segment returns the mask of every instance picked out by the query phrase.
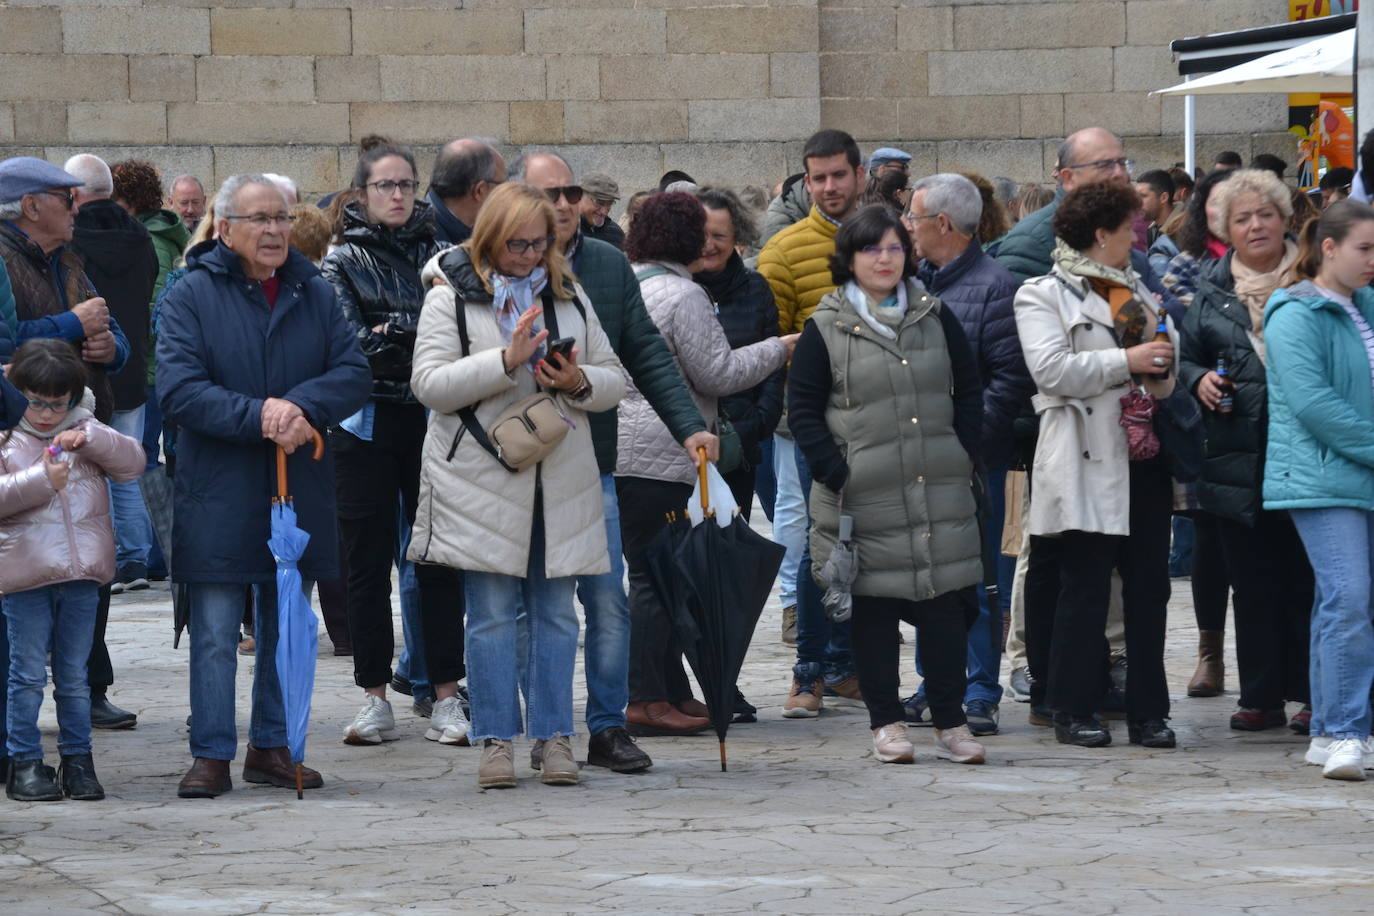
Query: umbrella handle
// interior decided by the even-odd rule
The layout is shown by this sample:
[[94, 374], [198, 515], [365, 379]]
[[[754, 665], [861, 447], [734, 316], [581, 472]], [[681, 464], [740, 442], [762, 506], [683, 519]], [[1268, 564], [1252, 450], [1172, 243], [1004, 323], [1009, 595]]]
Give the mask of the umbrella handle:
[[705, 447], [698, 447], [697, 451], [699, 458], [698, 464], [699, 484], [701, 507], [704, 514], [709, 508], [709, 497], [707, 476], [708, 472], [708, 465], [707, 452]]
[[[290, 500], [287, 482], [287, 454], [279, 444], [276, 449], [276, 463], [277, 501], [284, 503]], [[322, 459], [324, 452], [324, 442], [320, 433], [312, 427], [311, 432], [314, 446], [312, 456], [313, 460], [318, 461]]]

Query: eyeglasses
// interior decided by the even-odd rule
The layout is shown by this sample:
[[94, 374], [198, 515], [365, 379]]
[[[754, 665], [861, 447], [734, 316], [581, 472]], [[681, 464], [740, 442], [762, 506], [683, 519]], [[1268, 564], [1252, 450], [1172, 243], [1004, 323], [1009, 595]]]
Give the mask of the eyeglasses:
[[56, 414], [64, 414], [76, 406], [80, 402], [76, 397], [67, 402], [52, 402], [37, 398], [28, 398], [27, 400], [30, 408], [40, 412], [46, 411]]
[[568, 186], [543, 188], [544, 192], [552, 202], [556, 204], [558, 202], [560, 195], [566, 199], [568, 203], [574, 205], [580, 202], [585, 192], [581, 186], [573, 185]]
[[70, 209], [74, 202], [74, 194], [69, 190], [64, 189], [60, 190], [50, 190], [39, 192], [40, 194], [53, 196], [63, 201], [66, 208]]
[[505, 243], [506, 248], [511, 254], [522, 255], [531, 250], [538, 254], [542, 254], [555, 241], [555, 236], [550, 235], [535, 239], [508, 239]]
[[865, 246], [859, 249], [860, 252], [871, 257], [879, 257], [886, 254], [896, 257], [904, 257], [908, 250], [907, 245], [897, 244], [898, 245], [883, 246], [873, 245]]
[[909, 222], [916, 222], [927, 219], [937, 219], [940, 214], [936, 213], [923, 215], [916, 215], [910, 211], [906, 211], [902, 214], [902, 218]]
[[1128, 174], [1132, 171], [1134, 163], [1130, 158], [1121, 157], [1117, 158], [1102, 159], [1081, 163], [1060, 166], [1061, 170], [1066, 169], [1077, 169], [1090, 168], [1102, 170], [1110, 170], [1119, 169]]
[[297, 216], [287, 213], [280, 213], [273, 215], [261, 213], [247, 215], [227, 215], [221, 218], [232, 221], [247, 221], [254, 230], [262, 230], [272, 225], [279, 225], [284, 224], [288, 226], [296, 220]]
[[366, 186], [375, 189], [384, 196], [390, 196], [398, 189], [406, 196], [413, 196], [418, 192], [419, 182], [414, 180], [403, 180], [399, 181], [387, 180], [380, 180], [375, 182], [369, 182]]

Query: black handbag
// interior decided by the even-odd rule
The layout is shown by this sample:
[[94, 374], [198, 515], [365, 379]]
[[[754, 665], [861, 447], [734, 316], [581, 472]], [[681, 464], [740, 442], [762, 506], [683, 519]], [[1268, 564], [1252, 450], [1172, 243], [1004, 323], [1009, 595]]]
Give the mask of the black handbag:
[[1201, 477], [1205, 448], [1205, 441], [1202, 418], [1198, 402], [1182, 383], [1176, 383], [1173, 392], [1168, 398], [1156, 399], [1156, 410], [1153, 423], [1160, 445], [1160, 451], [1173, 478], [1182, 484], [1196, 482]]
[[744, 465], [744, 457], [742, 441], [737, 430], [722, 410], [718, 414], [715, 431], [719, 441], [719, 457], [716, 463], [718, 471], [723, 474], [728, 474]]

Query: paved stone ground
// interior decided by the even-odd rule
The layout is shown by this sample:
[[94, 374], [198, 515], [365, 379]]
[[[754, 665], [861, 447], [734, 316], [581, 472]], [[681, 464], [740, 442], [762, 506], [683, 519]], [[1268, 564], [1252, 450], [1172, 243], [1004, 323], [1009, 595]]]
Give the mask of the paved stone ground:
[[[517, 744], [520, 788], [482, 793], [475, 787], [476, 750], [441, 747], [422, 739], [423, 722], [397, 701], [400, 739], [379, 748], [346, 747], [338, 736], [360, 702], [348, 659], [333, 658], [323, 635], [308, 761], [323, 772], [327, 785], [298, 802], [291, 791], [243, 784], [219, 800], [178, 800], [174, 788], [186, 766], [186, 647], [172, 649], [167, 588], [114, 598], [109, 635], [118, 679], [112, 698], [141, 715], [136, 731], [96, 733], [97, 764], [110, 798], [100, 803], [19, 804], [0, 798], [0, 913], [314, 914], [318, 913], [559, 912], [981, 913], [1374, 912], [1374, 784], [1329, 782], [1301, 762], [1304, 740], [1279, 731], [1243, 736], [1225, 727], [1236, 695], [1204, 700], [1184, 697], [1195, 636], [1185, 581], [1171, 604], [1168, 664], [1180, 749], [1153, 752], [1129, 746], [1121, 722], [1112, 748], [1089, 750], [1058, 746], [1049, 730], [1028, 726], [1026, 704], [1003, 703], [1003, 734], [987, 740], [989, 763], [977, 768], [936, 759], [929, 730], [915, 730], [921, 753], [912, 767], [876, 764], [862, 708], [829, 706], [818, 720], [781, 719], [790, 656], [777, 639], [780, 613], [775, 599], [763, 618], [742, 679], [743, 691], [760, 706], [760, 722], [730, 730], [730, 772], [719, 773], [713, 737], [645, 740], [656, 766], [640, 776], [587, 767], [580, 787], [545, 788], [526, 767], [528, 744]], [[241, 722], [246, 722], [249, 659], [243, 659], [239, 677]], [[42, 714], [47, 747], [55, 754], [55, 721], [50, 700]]]

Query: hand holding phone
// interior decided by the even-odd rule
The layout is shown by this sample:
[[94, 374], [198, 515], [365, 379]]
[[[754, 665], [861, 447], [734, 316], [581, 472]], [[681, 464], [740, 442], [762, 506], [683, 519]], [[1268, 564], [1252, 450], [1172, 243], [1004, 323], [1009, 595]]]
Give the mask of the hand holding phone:
[[559, 359], [560, 364], [567, 363], [575, 343], [575, 338], [571, 337], [563, 337], [549, 343], [547, 348], [546, 359], [556, 355]]

